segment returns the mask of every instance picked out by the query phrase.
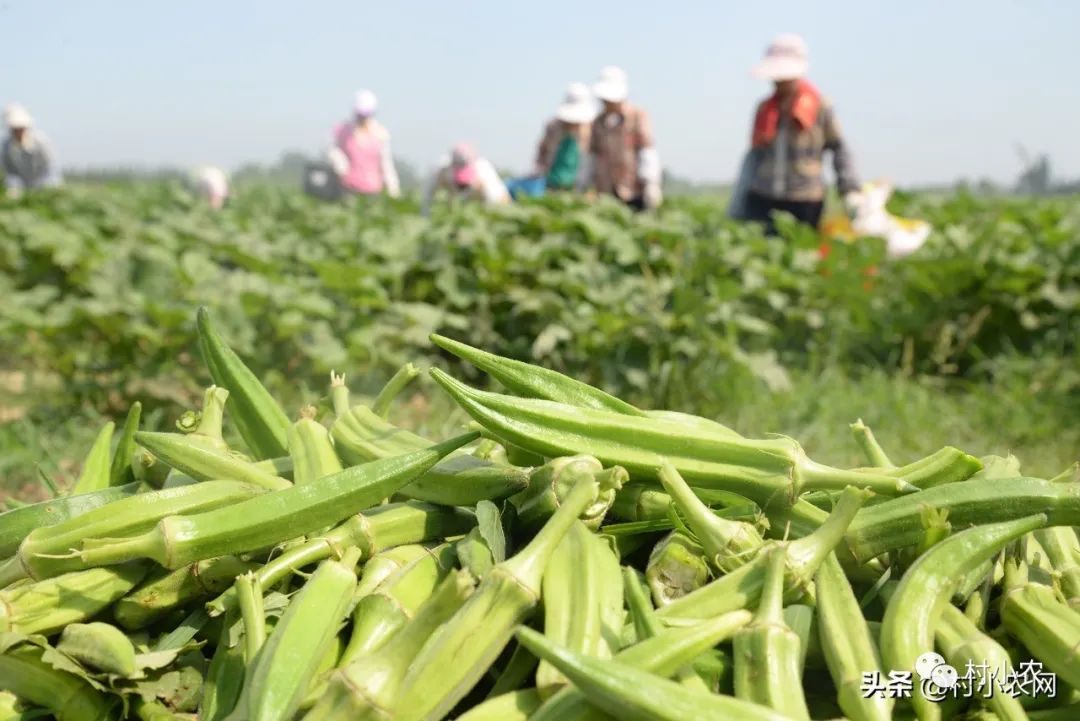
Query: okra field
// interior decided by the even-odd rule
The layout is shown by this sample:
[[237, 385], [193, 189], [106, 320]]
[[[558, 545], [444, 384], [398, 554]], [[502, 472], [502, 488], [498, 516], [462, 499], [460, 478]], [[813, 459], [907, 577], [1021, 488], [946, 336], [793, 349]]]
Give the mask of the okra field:
[[780, 220], [778, 238], [728, 220], [719, 198], [673, 198], [660, 212], [634, 216], [619, 205], [554, 198], [495, 210], [446, 206], [424, 219], [411, 200], [321, 204], [285, 190], [244, 189], [219, 213], [203, 207], [176, 185], [77, 186], [0, 204], [0, 721], [54, 716], [62, 721], [603, 721], [614, 718], [647, 721], [1050, 721], [1080, 717], [1080, 207], [1075, 198], [896, 197], [894, 212], [934, 223], [929, 243], [906, 259], [887, 259], [880, 240], [823, 243], [814, 231]]

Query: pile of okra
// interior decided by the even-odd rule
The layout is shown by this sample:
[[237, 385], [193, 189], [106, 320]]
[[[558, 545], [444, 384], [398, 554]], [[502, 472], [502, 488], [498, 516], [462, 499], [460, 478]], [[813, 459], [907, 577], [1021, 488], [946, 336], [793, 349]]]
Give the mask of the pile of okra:
[[140, 406], [134, 403], [122, 428], [102, 428], [71, 490], [45, 502], [14, 507], [0, 515], [0, 718], [112, 719], [473, 721], [696, 720], [734, 721], [940, 719], [1031, 721], [1080, 718], [1080, 484], [1075, 465], [1053, 479], [1024, 477], [1014, 456], [977, 458], [951, 446], [898, 466], [861, 421], [851, 425], [864, 467], [836, 468], [811, 460], [791, 437], [748, 438], [713, 420], [669, 410], [644, 410], [565, 375], [433, 335], [433, 344], [487, 375], [498, 392], [476, 389], [435, 368], [429, 375], [471, 419], [456, 437], [436, 442], [390, 422], [388, 412], [419, 370], [405, 365], [367, 405], [352, 400], [343, 376], [333, 374], [323, 411], [308, 405], [290, 418], [200, 309], [196, 320], [200, 350], [212, 382], [199, 409], [176, 418], [176, 432], [140, 431]]

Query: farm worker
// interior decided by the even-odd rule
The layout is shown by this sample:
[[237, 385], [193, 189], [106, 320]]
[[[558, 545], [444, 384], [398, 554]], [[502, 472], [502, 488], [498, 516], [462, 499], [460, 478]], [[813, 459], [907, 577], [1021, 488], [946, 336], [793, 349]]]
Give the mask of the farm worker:
[[753, 75], [773, 82], [774, 93], [757, 106], [752, 127], [750, 177], [745, 209], [745, 219], [765, 222], [772, 231], [771, 211], [788, 211], [799, 221], [817, 227], [821, 218], [824, 203], [823, 158], [825, 151], [831, 151], [838, 187], [849, 213], [857, 206], [859, 184], [849, 149], [842, 135], [832, 106], [806, 78], [808, 67], [807, 45], [799, 35], [781, 33], [768, 46], [763, 61], [753, 69]]
[[330, 162], [339, 177], [342, 188], [350, 192], [363, 195], [376, 195], [385, 191], [390, 197], [399, 197], [400, 185], [391, 149], [389, 132], [374, 117], [377, 106], [377, 97], [369, 90], [361, 90], [356, 94], [351, 121], [340, 124], [334, 131], [334, 144], [329, 153]]
[[59, 185], [61, 179], [54, 169], [50, 150], [46, 139], [34, 126], [33, 120], [26, 108], [18, 104], [11, 104], [4, 110], [4, 120], [9, 130], [9, 135], [4, 141], [1, 150], [6, 195], [17, 197], [27, 190], [42, 187], [49, 187]]
[[204, 166], [197, 169], [194, 175], [194, 185], [197, 192], [213, 209], [219, 209], [223, 207], [229, 195], [229, 187], [227, 174], [222, 169], [212, 166]]
[[469, 144], [460, 143], [453, 148], [451, 155], [440, 162], [440, 167], [429, 184], [424, 198], [423, 213], [428, 213], [437, 191], [445, 190], [455, 197], [466, 200], [478, 200], [489, 206], [506, 204], [510, 202], [511, 198], [506, 186], [491, 162], [485, 158], [479, 157]]
[[590, 148], [591, 125], [597, 113], [589, 88], [584, 83], [574, 82], [567, 87], [563, 102], [556, 109], [555, 116], [547, 123], [537, 151], [534, 174], [545, 179], [547, 188], [567, 191], [582, 187], [585, 181], [584, 175], [587, 167], [586, 157]]
[[592, 124], [590, 138], [590, 163], [586, 173], [586, 187], [600, 193], [613, 195], [628, 205], [638, 210], [658, 207], [662, 200], [660, 159], [654, 145], [650, 118], [644, 110], [628, 103], [628, 77], [622, 69], [614, 66], [606, 66], [601, 71], [599, 80], [593, 87], [593, 93], [604, 103], [601, 111]]

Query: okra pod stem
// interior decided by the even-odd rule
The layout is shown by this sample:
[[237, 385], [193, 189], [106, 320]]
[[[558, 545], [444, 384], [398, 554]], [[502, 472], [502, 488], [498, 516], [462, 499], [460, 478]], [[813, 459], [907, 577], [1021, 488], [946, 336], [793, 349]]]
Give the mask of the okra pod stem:
[[280, 406], [239, 357], [225, 342], [214, 327], [206, 308], [200, 307], [197, 314], [197, 326], [200, 348], [214, 383], [229, 390], [228, 408], [231, 418], [248, 446], [258, 460], [287, 455], [288, 418]]
[[410, 383], [417, 378], [420, 373], [419, 369], [411, 363], [407, 363], [400, 367], [380, 391], [372, 403], [372, 411], [377, 415], [385, 419], [393, 402]]
[[703, 587], [709, 581], [710, 573], [704, 550], [698, 543], [681, 531], [673, 531], [657, 544], [650, 553], [646, 569], [646, 578], [657, 607], [664, 607], [678, 599], [686, 596]]
[[[417, 543], [388, 548], [373, 555], [364, 563], [360, 576], [355, 598], [359, 600], [377, 591], [383, 582], [396, 573], [418, 559], [425, 557], [431, 553], [431, 549], [424, 545]], [[355, 544], [367, 553], [366, 544]]]
[[328, 526], [374, 505], [408, 483], [447, 453], [474, 439], [477, 434], [466, 434], [424, 450], [353, 467], [302, 486], [298, 485], [239, 502], [224, 508], [187, 516], [167, 516], [147, 533], [124, 539], [89, 539], [83, 542], [82, 560], [90, 564], [116, 563], [133, 558], [151, 558], [167, 568], [174, 569], [205, 558], [246, 552], [269, 547]]
[[[355, 516], [333, 529], [277, 556], [256, 571], [264, 588], [270, 588], [294, 571], [334, 556], [341, 556], [348, 547], [358, 547], [368, 558], [382, 550], [405, 544], [413, 544], [464, 533], [475, 524], [475, 517], [459, 509], [444, 508], [417, 502], [407, 502], [381, 506]], [[236, 594], [231, 589], [207, 604], [207, 611], [213, 617], [236, 607]]]
[[763, 546], [764, 540], [752, 524], [719, 518], [695, 494], [673, 465], [665, 464], [658, 472], [660, 480], [685, 518], [698, 542], [704, 549], [711, 563], [722, 572], [728, 572], [747, 562]]
[[81, 472], [69, 492], [71, 496], [101, 490], [110, 486], [110, 447], [115, 424], [110, 420], [102, 427], [89, 451], [83, 461]]
[[[917, 658], [923, 653], [933, 650], [934, 623], [952, 594], [964, 570], [991, 558], [1009, 542], [1046, 524], [1046, 515], [1038, 514], [1013, 521], [974, 527], [957, 533], [938, 544], [918, 559], [904, 575], [886, 608], [880, 639], [883, 662], [888, 669], [914, 672]], [[941, 716], [941, 708], [932, 703], [917, 686], [912, 692], [912, 703], [921, 721], [937, 721]]]
[[235, 584], [240, 612], [244, 630], [244, 658], [247, 665], [253, 665], [259, 651], [266, 639], [265, 613], [263, 606], [263, 591], [258, 579], [252, 572], [246, 572], [236, 577]]
[[853, 436], [869, 462], [870, 466], [878, 468], [895, 468], [895, 466], [879, 444], [873, 432], [860, 418], [850, 426]]

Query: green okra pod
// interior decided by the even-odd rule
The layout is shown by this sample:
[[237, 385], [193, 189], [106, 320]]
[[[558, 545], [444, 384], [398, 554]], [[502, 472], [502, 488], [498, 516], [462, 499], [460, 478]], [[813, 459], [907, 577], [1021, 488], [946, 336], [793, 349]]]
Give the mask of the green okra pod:
[[886, 470], [886, 474], [906, 480], [913, 485], [921, 489], [926, 489], [937, 486], [966, 481], [983, 468], [982, 461], [953, 447], [946, 447], [924, 458], [903, 466]]
[[133, 563], [104, 568], [97, 568], [65, 574], [44, 580], [0, 590], [0, 631], [12, 631], [25, 634], [39, 633], [48, 635], [70, 624], [88, 621], [130, 591], [146, 574], [148, 567], [142, 563]]
[[298, 485], [232, 504], [228, 507], [186, 516], [167, 516], [145, 533], [125, 539], [88, 539], [83, 542], [82, 560], [91, 564], [115, 563], [134, 558], [151, 558], [167, 568], [175, 569], [205, 558], [246, 552], [266, 548], [320, 529], [373, 506], [411, 481], [449, 452], [474, 439], [477, 434], [466, 434], [424, 450], [349, 468], [341, 472], [304, 485]]
[[133, 591], [117, 602], [113, 609], [113, 616], [118, 624], [128, 630], [136, 630], [146, 627], [173, 610], [220, 593], [231, 587], [236, 577], [245, 572], [256, 568], [257, 564], [242, 560], [235, 556], [223, 556], [199, 561], [174, 571], [162, 569], [154, 574]]
[[22, 700], [47, 709], [60, 721], [111, 721], [120, 717], [119, 699], [108, 696], [92, 687], [88, 682], [75, 675], [58, 670], [42, 660], [42, 650], [28, 645], [23, 645], [0, 654], [0, 674], [5, 688], [12, 691]]
[[94, 622], [92, 623], [73, 623], [64, 627], [56, 647], [60, 651], [86, 666], [126, 678], [134, 676], [137, 670], [134, 647], [130, 640], [120, 629], [105, 623]]
[[130, 407], [110, 463], [110, 486], [120, 486], [136, 481], [132, 465], [133, 459], [136, 449], [134, 435], [139, 429], [142, 406], [140, 402], [136, 401]]
[[491, 697], [458, 717], [457, 721], [528, 721], [533, 713], [540, 707], [542, 701], [536, 689], [521, 689]]
[[343, 467], [337, 455], [328, 431], [323, 425], [314, 420], [315, 409], [309, 406], [302, 410], [302, 418], [290, 427], [288, 435], [289, 454], [293, 461], [293, 480], [295, 484], [302, 485], [341, 471]]
[[1023, 644], [1034, 656], [1063, 681], [1074, 688], [1080, 687], [1080, 614], [1061, 601], [1051, 587], [1028, 581], [1026, 566], [1013, 559], [1005, 559], [1005, 589], [1000, 600], [1000, 616], [1005, 629]]
[[424, 545], [418, 543], [392, 547], [378, 553], [364, 562], [360, 576], [355, 598], [359, 600], [376, 591], [388, 578], [418, 559], [428, 556], [432, 549]]
[[433, 334], [429, 337], [434, 344], [486, 372], [508, 389], [527, 397], [555, 401], [569, 405], [606, 411], [635, 416], [644, 416], [644, 412], [619, 399], [591, 386], [549, 369], [499, 356], [437, 334]]
[[877, 471], [853, 471], [831, 468], [810, 460], [792, 438], [760, 440], [741, 438], [696, 428], [683, 423], [620, 414], [548, 401], [506, 396], [474, 389], [433, 368], [430, 374], [471, 417], [500, 439], [546, 456], [592, 455], [608, 466], [618, 465], [643, 478], [656, 478], [658, 468], [667, 461], [677, 468], [691, 485], [735, 492], [763, 505], [780, 499], [792, 503], [801, 492], [816, 489], [840, 489], [853, 484], [887, 496], [911, 492], [917, 489], [905, 480]]
[[755, 525], [722, 518], [713, 513], [695, 494], [673, 465], [665, 464], [658, 473], [660, 480], [683, 516], [712, 565], [722, 572], [729, 572], [749, 561], [765, 542]]
[[68, 521], [32, 531], [19, 546], [18, 559], [26, 575], [39, 579], [85, 568], [89, 566], [78, 554], [84, 539], [98, 537], [122, 537], [140, 533], [153, 526], [163, 518], [180, 514], [196, 514], [221, 507], [230, 508], [236, 504], [263, 494], [264, 489], [245, 483], [230, 481], [214, 481], [192, 485], [147, 492], [116, 500]]
[[892, 550], [920, 543], [925, 530], [922, 523], [923, 507], [930, 506], [947, 513], [950, 524], [955, 528], [1013, 520], [1038, 513], [1047, 514], [1049, 526], [1080, 525], [1080, 484], [1054, 483], [1039, 479], [1017, 478], [1004, 485], [979, 481], [967, 481], [931, 488], [909, 497], [891, 499], [864, 509], [855, 518], [846, 536], [847, 545], [854, 557], [862, 562]]
[[802, 689], [801, 643], [798, 636], [785, 624], [783, 616], [786, 554], [784, 547], [776, 546], [766, 552], [766, 566], [759, 606], [753, 621], [735, 634], [733, 642], [734, 650], [734, 687], [735, 697], [772, 708], [787, 718], [809, 721], [810, 715]]
[[743, 721], [792, 721], [790, 717], [763, 706], [727, 696], [704, 694], [617, 661], [598, 661], [557, 646], [538, 633], [526, 627], [519, 627], [516, 632], [520, 642], [541, 658], [551, 663], [564, 673], [592, 704], [616, 718], [653, 719], [660, 721], [684, 721], [688, 719], [739, 719]]
[[[619, 634], [623, 624], [623, 579], [618, 559], [605, 541], [593, 535], [583, 521], [576, 521], [553, 551], [544, 574], [542, 584], [542, 598], [544, 610], [544, 633], [553, 642], [594, 658], [609, 659], [619, 650]], [[545, 699], [567, 683], [565, 677], [548, 664], [541, 662], [536, 672], [536, 689]]]
[[360, 557], [360, 551], [354, 548], [347, 551], [341, 560], [327, 560], [322, 563], [292, 601], [259, 652], [250, 669], [238, 705], [245, 705], [249, 721], [280, 721], [293, 718], [314, 678], [318, 665], [332, 645], [357, 585], [355, 566]]
[[[808, 536], [783, 544], [787, 555], [786, 587], [789, 601], [804, 597], [811, 589], [813, 576], [825, 559], [843, 540], [844, 534], [861, 507], [870, 496], [869, 492], [848, 487], [840, 496], [833, 511], [819, 528]], [[665, 619], [699, 619], [753, 605], [760, 598], [766, 569], [765, 556], [760, 552], [750, 562], [659, 609], [658, 614]]]
[[139, 431], [136, 435], [137, 443], [151, 452], [154, 456], [173, 468], [201, 481], [223, 479], [230, 479], [250, 483], [271, 490], [278, 490], [290, 487], [293, 483], [238, 456], [208, 446], [197, 438], [178, 433]]
[[208, 450], [224, 454], [230, 451], [223, 437], [223, 427], [225, 407], [229, 396], [229, 390], [219, 386], [209, 386], [204, 392], [202, 408], [200, 413], [187, 412], [175, 424], [189, 443], [198, 445]]
[[331, 676], [326, 693], [306, 717], [306, 721], [362, 721], [398, 717], [397, 707], [404, 701], [404, 710], [411, 706], [410, 697], [399, 690], [412, 664], [428, 642], [439, 634], [449, 620], [458, 612], [474, 592], [475, 582], [468, 572], [458, 570], [445, 577], [429, 598], [419, 609], [416, 616], [375, 653], [358, 657]]
[[935, 643], [951, 666], [961, 671], [967, 668], [985, 668], [985, 682], [993, 684], [992, 688], [972, 688], [971, 693], [978, 696], [996, 715], [998, 721], [1027, 721], [1027, 715], [1018, 699], [1011, 695], [1004, 684], [1012, 670], [1012, 663], [1008, 651], [989, 636], [983, 633], [964, 613], [954, 606], [945, 605], [935, 629]]
[[[666, 628], [658, 631], [657, 635], [625, 648], [615, 656], [614, 661], [656, 676], [667, 677], [680, 674], [683, 669], [722, 642], [730, 638], [753, 619], [750, 612], [743, 610], [717, 616], [690, 626]], [[572, 686], [564, 688], [550, 698], [530, 717], [530, 721], [604, 721], [611, 718], [590, 704], [581, 689]], [[699, 686], [689, 686], [686, 690], [701, 694]], [[690, 718], [707, 718], [702, 715]]]
[[197, 325], [200, 349], [214, 383], [229, 390], [228, 408], [231, 420], [235, 423], [248, 447], [259, 460], [286, 455], [289, 421], [281, 407], [239, 357], [225, 342], [214, 327], [206, 308], [200, 307], [197, 314]]
[[[886, 668], [899, 671], [914, 671], [917, 658], [922, 654], [933, 650], [934, 626], [955, 589], [964, 570], [990, 559], [1008, 543], [1046, 524], [1046, 515], [1038, 514], [1013, 521], [978, 526], [956, 533], [935, 546], [915, 562], [904, 575], [886, 607], [880, 638], [882, 659]], [[912, 704], [921, 721], [935, 721], [941, 717], [941, 709], [927, 698], [917, 684], [912, 693]]]
[[384, 580], [378, 587], [360, 599], [352, 613], [352, 629], [348, 644], [339, 661], [339, 665], [344, 665], [359, 657], [374, 652], [399, 630], [406, 625], [445, 577], [452, 571], [456, 555], [452, 544], [444, 543], [410, 563]]
[[741, 435], [729, 427], [714, 420], [691, 414], [668, 410], [648, 410], [644, 412], [646, 417], [683, 424], [695, 428], [714, 433], [736, 437], [741, 437]]
[[115, 424], [110, 420], [102, 427], [89, 451], [83, 461], [81, 472], [69, 492], [71, 496], [101, 490], [110, 486], [110, 450]]
[[401, 698], [410, 700], [408, 704], [397, 708], [397, 721], [430, 721], [444, 717], [480, 679], [510, 640], [514, 627], [530, 614], [539, 601], [544, 570], [553, 552], [569, 529], [598, 496], [599, 485], [594, 479], [584, 478], [567, 497], [560, 508], [526, 546], [514, 556], [498, 564], [483, 580], [477, 590], [416, 658], [402, 685]]
[[[335, 528], [312, 538], [272, 559], [256, 571], [264, 588], [269, 588], [294, 572], [332, 556], [340, 556], [347, 548], [358, 547], [367, 559], [384, 550], [407, 544], [414, 544], [464, 533], [475, 524], [475, 517], [463, 510], [416, 502], [406, 502], [380, 506], [356, 515]], [[237, 606], [235, 593], [229, 589], [207, 604], [207, 611], [213, 617]]]
[[245, 673], [243, 646], [240, 642], [230, 645], [232, 628], [237, 621], [231, 614], [225, 620], [218, 635], [218, 642], [208, 668], [198, 709], [200, 721], [221, 721], [234, 711], [242, 689]]
[[1053, 570], [1055, 583], [1060, 589], [1067, 603], [1072, 607], [1080, 607], [1080, 542], [1074, 528], [1060, 526], [1036, 530], [1032, 535], [1046, 555]]
[[705, 586], [710, 577], [708, 562], [703, 548], [686, 534], [678, 531], [673, 531], [656, 544], [650, 554], [646, 568], [646, 578], [654, 600], [658, 607], [663, 607]]
[[145, 488], [138, 483], [131, 483], [121, 486], [116, 486], [78, 495], [73, 495], [43, 501], [0, 513], [0, 558], [11, 556], [17, 552], [19, 544], [35, 529], [53, 526], [83, 515], [114, 501], [134, 495]]
[[[669, 509], [674, 499], [658, 484], [631, 482], [624, 485], [617, 493], [609, 514], [616, 519], [628, 522], [650, 521], [668, 519]], [[701, 502], [708, 506], [719, 506], [725, 508], [753, 505], [750, 500], [732, 493], [692, 487], [693, 492]]]
[[256, 575], [250, 572], [246, 572], [236, 577], [234, 584], [236, 591], [244, 633], [244, 661], [249, 666], [254, 665], [259, 652], [266, 640], [266, 621], [263, 600], [263, 589]]
[[[407, 498], [449, 505], [473, 505], [481, 500], [495, 500], [513, 495], [529, 486], [529, 469], [484, 459], [462, 452], [446, 457], [398, 493]], [[330, 432], [336, 448], [345, 460], [354, 464], [362, 463], [429, 447], [430, 441], [390, 423], [369, 409], [362, 406], [356, 406], [339, 415]]]
[[865, 695], [862, 690], [863, 674], [883, 671], [875, 641], [852, 588], [834, 553], [829, 553], [815, 575], [816, 607], [820, 646], [837, 692], [838, 703], [845, 716], [853, 721], [889, 721], [892, 716], [893, 700], [882, 695]]

